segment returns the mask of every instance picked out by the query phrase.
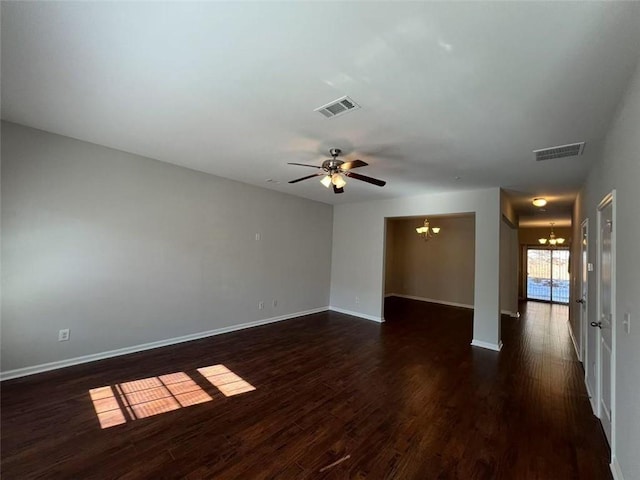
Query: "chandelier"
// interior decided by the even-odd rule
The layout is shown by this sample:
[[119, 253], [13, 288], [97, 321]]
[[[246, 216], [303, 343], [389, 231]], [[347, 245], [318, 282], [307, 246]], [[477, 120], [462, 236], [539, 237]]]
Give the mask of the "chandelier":
[[553, 228], [554, 223], [552, 222], [550, 223], [551, 227], [551, 231], [550, 234], [548, 238], [539, 238], [538, 240], [541, 245], [546, 245], [547, 243], [551, 246], [562, 245], [565, 241], [565, 239], [561, 237], [557, 237], [554, 233]]
[[425, 218], [423, 226], [417, 227], [416, 232], [426, 241], [432, 238], [440, 232], [441, 228], [439, 227], [430, 227], [430, 224], [427, 218], [426, 220]]

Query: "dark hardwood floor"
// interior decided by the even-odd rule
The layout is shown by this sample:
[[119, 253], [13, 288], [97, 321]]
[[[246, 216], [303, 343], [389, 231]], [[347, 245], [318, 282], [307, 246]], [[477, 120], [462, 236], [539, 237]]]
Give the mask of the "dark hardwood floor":
[[[393, 298], [388, 300], [383, 325], [335, 313], [323, 313], [266, 326], [9, 381], [2, 383], [2, 479], [150, 479], [173, 478], [202, 479], [519, 479], [609, 479], [608, 448], [596, 418], [591, 413], [580, 366], [573, 350], [566, 326], [566, 307], [529, 303], [521, 319], [502, 319], [504, 349], [499, 353], [470, 346], [472, 331], [471, 311]], [[320, 472], [322, 468], [341, 459], [339, 464]], [[219, 366], [213, 369], [198, 373], [200, 367]], [[101, 428], [96, 409], [106, 426]]]

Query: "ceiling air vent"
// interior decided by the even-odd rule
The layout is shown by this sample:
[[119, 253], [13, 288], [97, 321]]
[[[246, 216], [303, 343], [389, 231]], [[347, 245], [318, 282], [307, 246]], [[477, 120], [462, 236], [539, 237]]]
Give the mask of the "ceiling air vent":
[[585, 142], [577, 143], [559, 146], [536, 150], [533, 151], [536, 161], [541, 161], [566, 157], [578, 156], [583, 153]]
[[320, 113], [325, 117], [330, 118], [336, 117], [346, 113], [360, 108], [360, 106], [347, 96], [345, 96], [338, 99], [320, 107], [313, 110]]

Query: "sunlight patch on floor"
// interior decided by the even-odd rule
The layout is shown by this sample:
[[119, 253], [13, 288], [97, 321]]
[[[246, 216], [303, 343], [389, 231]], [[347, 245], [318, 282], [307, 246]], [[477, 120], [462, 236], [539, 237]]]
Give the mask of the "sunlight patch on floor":
[[184, 372], [178, 372], [156, 377], [152, 377], [94, 389], [89, 392], [102, 429], [125, 423], [129, 420], [144, 418], [189, 406], [211, 401], [211, 397]]
[[[185, 372], [177, 372], [169, 374], [141, 379], [93, 389], [89, 390], [89, 394], [102, 429], [120, 425], [130, 421], [164, 413], [186, 407], [211, 401], [212, 397], [208, 394]], [[223, 365], [215, 365], [196, 369], [204, 377], [224, 395], [228, 397], [255, 390], [253, 386]]]
[[228, 397], [255, 390], [255, 388], [250, 384], [223, 365], [215, 365], [196, 369], [223, 394]]

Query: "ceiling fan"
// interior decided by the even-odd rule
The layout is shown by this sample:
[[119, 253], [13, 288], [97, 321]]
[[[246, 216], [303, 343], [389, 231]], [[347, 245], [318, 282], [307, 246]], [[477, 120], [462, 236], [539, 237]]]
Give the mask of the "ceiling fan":
[[302, 166], [320, 169], [317, 173], [287, 182], [291, 184], [319, 176], [323, 176], [321, 183], [327, 188], [333, 186], [334, 193], [339, 194], [344, 192], [344, 186], [346, 185], [345, 176], [359, 180], [382, 187], [387, 183], [381, 180], [359, 174], [351, 171], [356, 168], [367, 166], [368, 164], [361, 160], [355, 160], [347, 162], [337, 159], [341, 152], [340, 148], [332, 148], [328, 151], [333, 158], [324, 160], [321, 166], [298, 163], [287, 163], [290, 165]]

